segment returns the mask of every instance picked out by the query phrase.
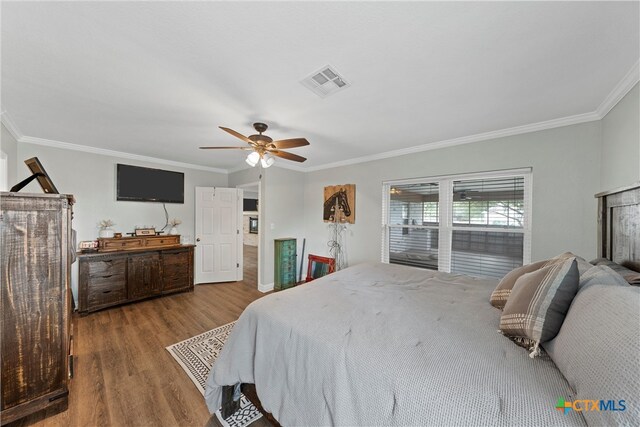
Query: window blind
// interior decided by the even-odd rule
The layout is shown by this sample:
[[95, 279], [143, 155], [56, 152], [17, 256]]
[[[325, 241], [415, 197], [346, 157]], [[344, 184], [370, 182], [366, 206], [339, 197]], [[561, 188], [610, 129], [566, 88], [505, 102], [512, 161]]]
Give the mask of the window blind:
[[522, 170], [445, 177], [438, 179], [418, 179], [390, 182], [383, 184], [383, 261], [469, 275], [500, 277], [529, 260], [530, 224], [529, 218], [530, 204], [530, 171]]
[[523, 241], [524, 235], [520, 233], [507, 233], [483, 231], [453, 230], [452, 239], [451, 272], [476, 276], [502, 277], [511, 270], [522, 265], [523, 259]]
[[452, 226], [451, 271], [476, 276], [502, 277], [512, 269], [522, 265], [524, 241], [524, 176], [503, 178], [462, 180], [453, 180]]
[[408, 265], [432, 269], [438, 269], [439, 215], [439, 187], [437, 183], [420, 183], [418, 184], [395, 185], [389, 189], [389, 220], [387, 230], [387, 240], [389, 248], [388, 259], [390, 263]]

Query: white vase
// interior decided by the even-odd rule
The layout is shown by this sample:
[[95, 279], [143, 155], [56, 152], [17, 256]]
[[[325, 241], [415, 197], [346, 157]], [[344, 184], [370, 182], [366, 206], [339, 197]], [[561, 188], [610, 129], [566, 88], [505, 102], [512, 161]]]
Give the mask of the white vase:
[[113, 229], [109, 228], [105, 228], [107, 229], [101, 229], [99, 232], [99, 237], [102, 238], [113, 238], [114, 234], [114, 233]]
[[177, 235], [179, 234], [178, 230], [176, 226], [174, 226], [169, 230], [168, 234], [171, 235]]

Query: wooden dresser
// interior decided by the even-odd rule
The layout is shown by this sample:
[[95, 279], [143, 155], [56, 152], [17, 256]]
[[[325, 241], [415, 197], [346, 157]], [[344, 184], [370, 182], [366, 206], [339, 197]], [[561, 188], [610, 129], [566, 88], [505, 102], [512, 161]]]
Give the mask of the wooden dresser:
[[40, 194], [1, 193], [2, 322], [1, 351], [2, 360], [1, 387], [1, 419], [3, 425], [35, 412], [55, 405], [65, 410], [68, 403], [68, 384], [72, 373], [70, 360], [72, 352], [70, 270], [71, 225], [73, 196]]
[[108, 245], [108, 251], [83, 254], [79, 254], [79, 285], [78, 294], [79, 312], [84, 315], [94, 311], [155, 296], [177, 292], [193, 290], [194, 245], [174, 245], [172, 246], [123, 250], [117, 251], [112, 249], [112, 245]]
[[274, 266], [274, 290], [280, 290], [294, 286], [296, 282], [297, 239], [293, 238], [283, 238], [279, 239], [275, 239]]

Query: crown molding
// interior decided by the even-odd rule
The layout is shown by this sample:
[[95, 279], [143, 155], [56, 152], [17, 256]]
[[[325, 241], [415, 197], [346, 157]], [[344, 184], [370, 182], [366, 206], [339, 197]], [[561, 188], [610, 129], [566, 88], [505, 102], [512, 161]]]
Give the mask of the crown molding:
[[442, 148], [516, 135], [599, 120], [603, 119], [606, 115], [640, 80], [640, 60], [638, 60], [612, 90], [595, 111], [526, 125], [446, 140], [386, 152], [367, 156], [363, 156], [346, 160], [305, 168], [304, 172], [311, 172], [383, 159]]
[[[399, 156], [483, 141], [589, 122], [603, 119], [611, 110], [640, 80], [640, 60], [638, 60], [601, 103], [595, 111], [561, 118], [467, 136], [429, 143], [411, 147], [314, 166], [307, 167], [275, 161], [274, 167], [305, 173], [385, 159]], [[19, 142], [72, 150], [161, 164], [191, 169], [227, 174], [249, 169], [248, 165], [242, 164], [236, 168], [224, 169], [174, 161], [99, 148], [27, 136], [23, 135], [7, 113], [3, 111], [0, 116], [2, 122], [14, 138]]]
[[640, 60], [638, 60], [625, 75], [598, 107], [596, 111], [601, 118], [604, 118], [610, 111], [640, 80]]
[[147, 156], [88, 146], [69, 143], [53, 140], [24, 136], [17, 141], [20, 143], [26, 143], [57, 148], [115, 157], [146, 162], [150, 162], [160, 164], [189, 169], [199, 170], [218, 173], [227, 174], [227, 170], [225, 169], [210, 167], [188, 163], [174, 161], [170, 160]]
[[273, 165], [272, 167], [300, 172], [308, 172], [310, 168], [305, 168], [297, 164], [291, 163], [286, 163], [278, 161], [276, 161]]
[[244, 170], [246, 170], [252, 168], [245, 163], [233, 168], [227, 169], [227, 173], [231, 174], [232, 173], [238, 172]]
[[377, 160], [444, 148], [488, 140], [545, 130], [582, 123], [599, 120], [601, 117], [595, 112], [566, 117], [514, 127], [457, 138], [430, 143], [366, 156], [359, 157], [312, 167], [306, 168], [305, 171], [310, 172], [339, 167]]
[[24, 137], [6, 111], [3, 111], [0, 116], [0, 120], [1, 122], [17, 142]]
[[57, 148], [115, 157], [154, 163], [183, 168], [197, 170], [226, 174], [228, 173], [226, 169], [211, 167], [188, 163], [174, 161], [170, 160], [147, 156], [88, 146], [41, 138], [33, 137], [24, 135], [15, 124], [5, 110], [0, 115], [0, 120], [18, 143], [26, 143]]

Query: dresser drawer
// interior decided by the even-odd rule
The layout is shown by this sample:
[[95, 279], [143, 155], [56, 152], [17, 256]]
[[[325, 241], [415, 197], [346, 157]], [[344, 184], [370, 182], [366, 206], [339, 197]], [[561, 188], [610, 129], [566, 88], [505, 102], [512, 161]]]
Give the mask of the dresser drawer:
[[187, 251], [174, 252], [170, 251], [164, 251], [162, 254], [163, 263], [166, 267], [166, 265], [177, 265], [184, 264], [188, 265], [190, 257], [189, 252]]
[[122, 257], [114, 258], [101, 260], [97, 260], [88, 262], [88, 270], [90, 278], [108, 278], [108, 277], [120, 274], [124, 275], [126, 271], [126, 258]]
[[105, 239], [100, 241], [101, 245], [99, 249], [103, 251], [126, 250], [124, 249], [138, 248], [143, 246], [143, 239], [134, 239], [128, 238], [126, 239]]
[[171, 276], [165, 276], [163, 279], [163, 292], [172, 291], [181, 289], [185, 289], [190, 287], [190, 281], [188, 275], [175, 275]]
[[87, 296], [89, 309], [92, 309], [108, 305], [116, 304], [126, 300], [126, 278], [124, 274], [122, 275], [118, 275], [108, 279], [99, 278], [91, 279], [88, 284], [88, 294]]
[[189, 276], [189, 265], [185, 263], [181, 264], [169, 264], [165, 263], [163, 266], [163, 276], [167, 277], [170, 276]]
[[[193, 246], [168, 246], [167, 247], [139, 248], [132, 250], [115, 251], [110, 253], [84, 254], [79, 255], [78, 306], [78, 310], [81, 315], [118, 305], [164, 294], [193, 290]], [[178, 241], [179, 236], [166, 236], [167, 243]], [[142, 240], [134, 238], [121, 241]], [[159, 236], [154, 236], [156, 243]]]
[[179, 245], [180, 241], [180, 236], [156, 236], [154, 237], [149, 237], [144, 240], [144, 245], [147, 247], [170, 246]]

